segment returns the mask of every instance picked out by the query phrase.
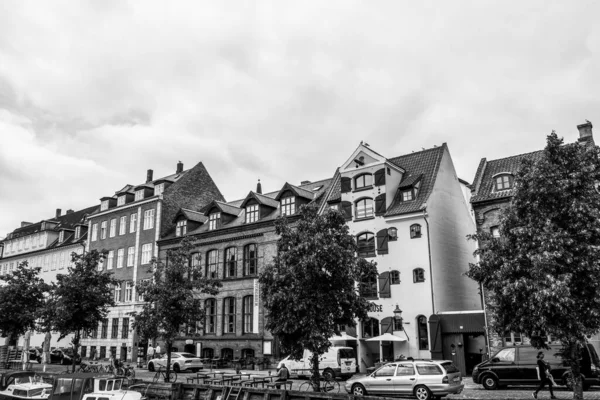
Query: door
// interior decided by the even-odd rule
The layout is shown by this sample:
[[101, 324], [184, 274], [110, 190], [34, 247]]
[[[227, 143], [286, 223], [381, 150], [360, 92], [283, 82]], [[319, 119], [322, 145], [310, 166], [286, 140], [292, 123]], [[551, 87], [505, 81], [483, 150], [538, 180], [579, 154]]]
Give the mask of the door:
[[373, 374], [373, 378], [369, 380], [369, 385], [366, 389], [368, 393], [377, 394], [390, 394], [394, 392], [394, 380], [396, 368], [397, 364], [388, 364], [383, 366], [375, 372]]
[[516, 348], [506, 348], [501, 350], [495, 355], [492, 358], [491, 366], [491, 370], [498, 376], [500, 383], [506, 382], [510, 382], [515, 381], [518, 377], [519, 373], [515, 358], [516, 358]]
[[404, 395], [413, 393], [413, 388], [416, 382], [416, 375], [414, 367], [412, 363], [400, 363], [397, 368], [396, 375], [393, 380], [394, 386], [394, 393], [397, 395]]

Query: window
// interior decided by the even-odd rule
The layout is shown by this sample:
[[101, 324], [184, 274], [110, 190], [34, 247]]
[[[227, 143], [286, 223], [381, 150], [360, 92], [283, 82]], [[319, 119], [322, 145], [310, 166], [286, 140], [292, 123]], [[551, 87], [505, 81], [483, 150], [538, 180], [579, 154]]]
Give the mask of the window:
[[205, 276], [210, 279], [216, 279], [217, 277], [217, 272], [218, 254], [218, 250], [212, 250], [207, 253], [207, 257], [206, 272]]
[[105, 339], [107, 338], [108, 330], [108, 319], [106, 318], [102, 320], [101, 327], [101, 339]]
[[429, 350], [429, 343], [427, 325], [427, 318], [421, 315], [417, 319], [418, 338], [419, 344], [419, 350]]
[[498, 226], [494, 226], [490, 228], [490, 232], [493, 237], [495, 238], [499, 238], [500, 236], [500, 231]]
[[494, 357], [499, 359], [499, 361], [506, 362], [514, 362], [515, 360], [515, 348], [507, 348], [509, 349], [504, 349], [498, 352]]
[[110, 220], [110, 222], [109, 237], [113, 237], [116, 236], [116, 225], [117, 221], [116, 218], [114, 218]]
[[[144, 301], [144, 297], [143, 294], [141, 294], [139, 290], [137, 291], [138, 295], [138, 301], [142, 302]], [[138, 286], [146, 282], [149, 282], [149, 279], [145, 279], [138, 281]]]
[[101, 211], [104, 211], [108, 209], [109, 205], [109, 201], [108, 200], [105, 200], [101, 201]]
[[256, 244], [249, 244], [244, 247], [244, 258], [243, 263], [244, 261], [243, 272], [244, 276], [251, 275], [255, 275], [257, 271], [257, 249]]
[[370, 174], [364, 174], [355, 178], [355, 189], [359, 189], [369, 187], [373, 185], [373, 176]]
[[102, 239], [106, 239], [107, 227], [107, 221], [102, 221], [101, 225], [100, 234], [100, 238]]
[[413, 195], [413, 191], [412, 190], [402, 191], [402, 201], [410, 201], [414, 199]]
[[120, 283], [119, 283], [115, 285], [114, 290], [114, 301], [116, 302], [120, 302], [121, 300], [121, 287]]
[[372, 217], [374, 212], [373, 207], [373, 200], [369, 198], [365, 198], [365, 199], [358, 200], [355, 204], [356, 213], [355, 216], [358, 219], [363, 218]]
[[391, 284], [400, 284], [400, 272], [396, 270], [392, 270], [390, 275], [391, 277]]
[[223, 302], [223, 333], [235, 333], [235, 298], [231, 297], [226, 297]]
[[226, 249], [225, 248], [224, 263], [224, 276], [227, 278], [236, 277], [236, 248], [231, 247]]
[[134, 265], [134, 251], [135, 251], [134, 247], [130, 247], [128, 248], [127, 263], [127, 267], [133, 267]]
[[216, 299], [207, 299], [205, 303], [205, 310], [206, 314], [205, 325], [205, 333], [216, 333]]
[[143, 189], [135, 192], [135, 196], [134, 200], [136, 201], [141, 200], [144, 198], [144, 191]]
[[217, 212], [209, 215], [209, 230], [213, 230], [217, 229], [220, 225], [221, 212]]
[[126, 281], [125, 300], [126, 302], [130, 302], [133, 301], [133, 283], [132, 281], [128, 281], [127, 283]]
[[107, 358], [106, 357], [106, 346], [100, 346], [99, 357], [101, 359]]
[[420, 376], [421, 375], [443, 375], [443, 372], [440, 367], [434, 364], [416, 364], [416, 368]]
[[187, 220], [181, 220], [177, 222], [176, 227], [176, 235], [177, 237], [185, 235], [187, 232]]
[[[58, 241], [60, 243], [62, 243], [64, 240], [64, 230], [61, 230], [59, 234]], [[29, 240], [27, 240], [26, 242], [27, 248], [29, 244]]]
[[136, 232], [137, 217], [137, 213], [135, 213], [130, 215], [130, 233], [132, 233]]
[[359, 257], [375, 257], [375, 239], [372, 233], [367, 232], [361, 234], [357, 236], [358, 254]]
[[152, 255], [152, 243], [142, 244], [142, 248], [141, 263], [142, 265], [150, 263]]
[[255, 205], [251, 205], [247, 207], [246, 208], [246, 223], [249, 223], [258, 221], [259, 217], [259, 206], [260, 205], [256, 204]]
[[388, 364], [390, 365], [385, 365], [378, 369], [375, 375], [375, 376], [379, 377], [386, 376], [393, 377], [395, 374], [397, 365], [395, 364]]
[[254, 306], [253, 308], [254, 296], [247, 296], [243, 298], [243, 319], [242, 321], [243, 333], [253, 333], [253, 312]]
[[127, 218], [126, 216], [122, 216], [120, 217], [119, 228], [119, 235], [124, 235], [126, 232], [126, 224]]
[[379, 322], [380, 321], [375, 318], [368, 318], [367, 320], [363, 321], [362, 322], [362, 329], [363, 327], [362, 337], [365, 338], [375, 337], [380, 335]]
[[118, 197], [117, 202], [117, 206], [121, 206], [125, 204], [126, 196], [124, 195], [122, 195]]
[[[522, 337], [520, 333], [518, 333], [507, 331], [504, 336], [504, 340], [505, 344], [518, 344], [522, 343]], [[537, 349], [536, 352], [537, 354]]]
[[154, 191], [154, 195], [159, 195], [163, 193], [164, 191], [164, 183], [160, 183], [162, 184], [155, 185]]
[[114, 253], [113, 249], [108, 252], [106, 269], [109, 270], [113, 269]]
[[504, 175], [497, 176], [495, 179], [495, 190], [498, 191], [504, 190], [511, 189], [513, 185], [513, 179], [512, 175], [508, 174], [504, 174]]
[[416, 283], [424, 282], [425, 280], [425, 273], [424, 269], [420, 268], [417, 268], [413, 270], [413, 282]]
[[123, 267], [124, 257], [124, 248], [120, 248], [122, 249], [118, 249], [117, 256], [117, 268], [121, 268]]
[[144, 224], [143, 228], [144, 230], [151, 229], [154, 227], [154, 209], [152, 209], [144, 211]]
[[197, 253], [192, 253], [190, 257], [191, 261], [191, 264], [192, 268], [196, 269], [200, 264], [201, 258], [200, 253], [195, 252]]
[[411, 239], [416, 238], [420, 238], [421, 236], [421, 225], [417, 224], [414, 224], [410, 226], [410, 235]]
[[292, 197], [286, 197], [282, 199], [281, 200], [281, 215], [291, 215], [295, 214], [295, 197], [291, 196]]
[[129, 318], [123, 318], [122, 325], [122, 333], [121, 337], [122, 339], [126, 339], [128, 338], [129, 326]]
[[365, 279], [359, 284], [359, 293], [361, 297], [370, 298], [377, 298], [377, 279], [374, 275], [373, 277]]
[[[78, 225], [75, 229], [75, 238], [77, 241], [81, 235], [81, 227], [79, 226]], [[38, 239], [37, 236], [36, 239]]]
[[117, 339], [118, 337], [119, 319], [120, 318], [112, 318], [112, 324], [111, 335], [111, 339]]

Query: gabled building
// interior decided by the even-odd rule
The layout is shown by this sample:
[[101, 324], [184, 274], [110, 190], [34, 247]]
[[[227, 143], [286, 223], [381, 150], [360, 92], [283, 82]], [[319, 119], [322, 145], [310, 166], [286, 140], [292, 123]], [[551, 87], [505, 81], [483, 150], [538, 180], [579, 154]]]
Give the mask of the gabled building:
[[114, 298], [117, 304], [110, 312], [107, 318], [99, 325], [98, 330], [91, 332], [81, 340], [81, 357], [107, 358], [110, 351], [122, 360], [136, 361], [139, 349], [147, 349], [146, 343], [138, 343], [138, 339], [131, 327], [133, 320], [132, 313], [142, 308], [143, 300], [136, 293], [135, 283], [151, 278], [151, 260], [158, 255], [157, 241], [161, 235], [175, 228], [175, 217], [183, 207], [190, 215], [205, 207], [211, 200], [224, 201], [223, 197], [207, 170], [201, 162], [188, 170], [183, 170], [183, 164], [179, 162], [174, 173], [158, 179], [153, 179], [153, 170], [148, 170], [145, 182], [137, 185], [126, 185], [112, 195], [101, 198], [100, 209], [88, 217], [89, 238], [86, 250], [107, 251], [107, 257], [101, 268], [111, 271], [122, 282], [114, 288]]

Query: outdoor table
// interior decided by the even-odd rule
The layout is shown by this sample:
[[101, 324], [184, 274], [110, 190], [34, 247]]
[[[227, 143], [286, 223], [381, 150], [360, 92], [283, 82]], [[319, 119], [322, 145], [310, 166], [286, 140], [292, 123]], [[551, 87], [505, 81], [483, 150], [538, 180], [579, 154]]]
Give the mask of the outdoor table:
[[205, 373], [197, 373], [195, 377], [187, 377], [187, 382], [194, 382], [194, 380], [197, 380], [199, 385], [201, 383], [200, 381], [201, 379], [203, 384], [204, 382], [204, 380], [209, 377], [209, 375]]
[[291, 391], [293, 382], [291, 380], [288, 380], [284, 381], [276, 381], [269, 383], [267, 383], [267, 388], [270, 388], [281, 389], [281, 386], [284, 386], [286, 389], [289, 384], [289, 391], [290, 389]]

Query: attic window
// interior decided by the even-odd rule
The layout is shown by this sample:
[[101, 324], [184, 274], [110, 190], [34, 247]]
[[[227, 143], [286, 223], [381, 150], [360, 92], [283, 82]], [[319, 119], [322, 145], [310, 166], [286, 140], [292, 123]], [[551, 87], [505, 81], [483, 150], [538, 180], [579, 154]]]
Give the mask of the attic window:
[[154, 195], [159, 195], [163, 193], [164, 191], [164, 183], [163, 183], [156, 185], [154, 189]]
[[78, 225], [75, 229], [75, 237], [74, 237], [76, 240], [79, 239], [81, 232], [81, 227], [79, 226]]
[[58, 239], [59, 243], [62, 243], [64, 240], [64, 230], [61, 230], [59, 234], [59, 238]]
[[220, 212], [216, 212], [209, 215], [209, 230], [214, 230], [218, 228], [220, 224], [221, 214]]
[[286, 197], [281, 199], [281, 215], [291, 215], [295, 214], [295, 197], [291, 196], [290, 197]]
[[495, 190], [498, 191], [507, 190], [512, 188], [513, 186], [513, 176], [509, 174], [504, 174], [496, 177], [495, 178]]
[[107, 200], [103, 200], [101, 203], [101, 207], [100, 211], [104, 211], [108, 209], [109, 205], [109, 201]]
[[121, 206], [125, 204], [125, 195], [121, 195], [120, 197], [119, 195], [117, 202], [117, 206]]
[[134, 200], [136, 201], [141, 200], [144, 198], [144, 190], [142, 189], [135, 192], [135, 196]]
[[259, 208], [258, 204], [254, 204], [246, 207], [246, 223], [249, 223], [258, 221], [259, 217]]
[[402, 201], [409, 201], [414, 200], [414, 197], [413, 190], [411, 189], [402, 192]]
[[181, 220], [177, 222], [176, 227], [176, 235], [177, 237], [185, 235], [187, 232], [187, 220]]

